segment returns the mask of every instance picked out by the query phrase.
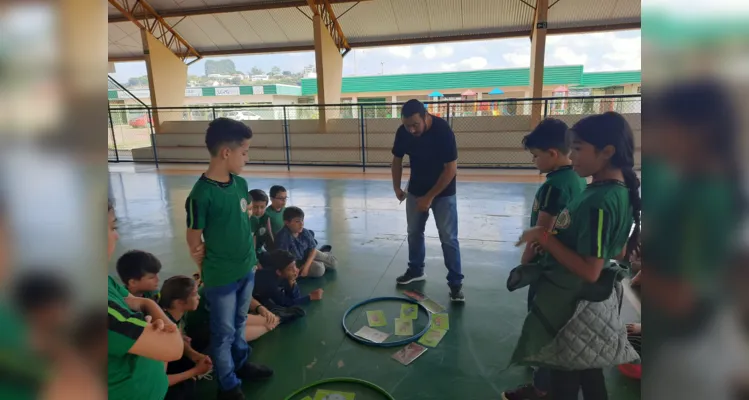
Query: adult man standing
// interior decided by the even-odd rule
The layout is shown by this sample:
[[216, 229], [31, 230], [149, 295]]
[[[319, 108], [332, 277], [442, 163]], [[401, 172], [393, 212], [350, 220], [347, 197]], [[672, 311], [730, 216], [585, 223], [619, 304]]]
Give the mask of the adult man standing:
[[[461, 264], [458, 237], [458, 221], [456, 201], [457, 148], [454, 134], [448, 123], [443, 119], [427, 113], [424, 104], [414, 98], [403, 105], [401, 113], [403, 125], [397, 130], [392, 152], [393, 156], [392, 171], [393, 188], [398, 199], [406, 202], [408, 242], [409, 246], [409, 267], [405, 274], [396, 279], [397, 284], [406, 284], [425, 279], [425, 247], [424, 230], [431, 208], [438, 230], [445, 264], [448, 270], [447, 278], [451, 301], [463, 302]], [[407, 193], [401, 189], [402, 159], [405, 154], [409, 155], [411, 172]]]

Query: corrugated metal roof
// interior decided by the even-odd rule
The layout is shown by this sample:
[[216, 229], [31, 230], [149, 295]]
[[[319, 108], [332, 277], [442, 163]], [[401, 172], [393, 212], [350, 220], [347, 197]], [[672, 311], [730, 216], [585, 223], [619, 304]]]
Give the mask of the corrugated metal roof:
[[641, 71], [619, 71], [617, 72], [605, 72], [583, 73], [582, 77], [581, 86], [590, 87], [595, 87], [616, 86], [626, 84], [641, 83]]
[[[276, 84], [268, 85], [252, 85], [232, 86], [210, 87], [201, 87], [185, 88], [185, 95], [191, 97], [212, 97], [217, 95], [217, 89], [226, 89], [224, 94], [219, 93], [218, 96], [233, 94], [246, 95], [260, 94], [275, 95], [302, 96], [301, 87], [292, 85]], [[124, 90], [114, 90], [110, 89], [108, 92], [108, 99], [111, 100], [132, 98]], [[148, 97], [150, 92], [149, 89], [137, 89], [130, 91], [138, 98]]]
[[[343, 77], [342, 84], [342, 93], [359, 93], [405, 91], [414, 90], [435, 90], [458, 89], [493, 87], [512, 87], [529, 85], [530, 70], [526, 68], [520, 69], [503, 69], [417, 74], [387, 75]], [[544, 83], [548, 85], [572, 85], [581, 83], [583, 66], [560, 66], [544, 68]], [[302, 79], [302, 96], [315, 95], [317, 91], [316, 79]]]
[[[438, 40], [443, 37], [453, 40], [476, 35], [499, 36], [526, 35], [532, 26], [534, 10], [520, 0], [369, 0], [356, 3], [334, 3], [333, 8], [351, 47], [393, 44], [402, 41]], [[231, 51], [294, 48], [314, 48], [310, 7], [278, 8], [278, 4], [294, 2], [290, 0], [148, 0], [157, 11], [176, 13], [185, 10], [254, 4], [275, 4], [273, 9], [208, 14], [166, 18], [167, 22], [175, 26], [175, 30], [200, 52], [217, 53]], [[549, 29], [570, 29], [608, 26], [614, 24], [637, 24], [640, 20], [640, 0], [559, 0], [549, 9]], [[134, 41], [126, 38], [138, 30], [131, 21], [109, 23], [110, 44], [109, 49], [110, 58], [142, 56], [142, 45], [139, 35]], [[110, 5], [110, 16], [120, 15]], [[537, 0], [525, 0], [533, 6]]]

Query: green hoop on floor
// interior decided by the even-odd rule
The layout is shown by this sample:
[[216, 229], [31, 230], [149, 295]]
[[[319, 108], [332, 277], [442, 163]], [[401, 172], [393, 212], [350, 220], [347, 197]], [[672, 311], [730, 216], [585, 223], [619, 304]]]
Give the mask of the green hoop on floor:
[[354, 383], [362, 385], [373, 389], [384, 396], [387, 400], [396, 400], [389, 393], [382, 388], [373, 383], [360, 379], [354, 378], [350, 378], [343, 377], [339, 378], [330, 378], [318, 381], [306, 386], [299, 389], [287, 396], [284, 400], [292, 400], [293, 397], [298, 395], [307, 390], [327, 383]]

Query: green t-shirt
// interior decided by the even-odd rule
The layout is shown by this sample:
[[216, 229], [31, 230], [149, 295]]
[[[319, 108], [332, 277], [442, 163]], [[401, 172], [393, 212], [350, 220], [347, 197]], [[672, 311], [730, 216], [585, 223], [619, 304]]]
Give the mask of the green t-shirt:
[[573, 198], [584, 191], [587, 183], [585, 179], [581, 177], [573, 170], [571, 166], [564, 166], [547, 174], [546, 180], [537, 191], [535, 197], [530, 222], [531, 227], [536, 226], [539, 213], [542, 211], [556, 217], [561, 211], [565, 209], [571, 200]]
[[230, 175], [230, 181], [226, 183], [218, 182], [207, 178], [203, 175], [195, 184], [186, 201], [187, 225], [189, 229], [202, 230], [205, 243], [205, 254], [202, 267], [202, 278], [205, 285], [209, 287], [228, 285], [239, 280], [248, 275], [256, 263], [256, 257], [250, 221], [247, 214], [247, 182], [237, 175]]
[[[624, 183], [612, 180], [590, 183], [583, 192], [572, 199], [568, 206], [557, 217], [553, 232], [558, 240], [581, 256], [589, 256], [609, 260], [618, 256], [626, 244], [634, 221], [629, 196], [629, 191]], [[580, 287], [584, 281], [558, 262], [547, 251], [540, 262], [549, 267], [545, 274], [548, 279], [557, 285], [571, 289]]]
[[124, 299], [130, 293], [110, 276], [108, 282], [108, 398], [112, 400], [123, 399], [161, 400], [165, 397], [168, 387], [168, 381], [163, 362], [135, 355], [128, 352], [142, 333], [146, 325], [143, 314], [130, 309]]
[[258, 254], [262, 252], [264, 247], [266, 247], [265, 250], [271, 250], [272, 243], [271, 234], [268, 230], [268, 221], [270, 220], [270, 216], [267, 213], [260, 217], [251, 217], [255, 220], [251, 220], [253, 233], [256, 240], [255, 247], [256, 245], [256, 251]]
[[153, 300], [158, 303], [158, 302], [160, 298], [160, 293], [157, 289], [156, 291], [147, 291], [143, 293], [140, 297], [147, 298]]
[[19, 314], [4, 306], [0, 306], [0, 350], [0, 399], [29, 400], [38, 398], [39, 390], [48, 378], [47, 371], [47, 366], [43, 360], [34, 353], [29, 342], [29, 336], [27, 324]]
[[280, 209], [282, 210], [277, 211], [272, 208], [272, 206], [268, 206], [264, 215], [269, 217], [271, 222], [271, 227], [274, 235], [284, 227], [283, 215], [285, 208]]
[[191, 344], [196, 351], [206, 351], [206, 349], [201, 346], [206, 346], [210, 336], [209, 313], [209, 308], [207, 299], [204, 295], [204, 287], [202, 286], [197, 290], [200, 297], [199, 305], [196, 310], [189, 312], [180, 320], [184, 322], [184, 333], [194, 341]]

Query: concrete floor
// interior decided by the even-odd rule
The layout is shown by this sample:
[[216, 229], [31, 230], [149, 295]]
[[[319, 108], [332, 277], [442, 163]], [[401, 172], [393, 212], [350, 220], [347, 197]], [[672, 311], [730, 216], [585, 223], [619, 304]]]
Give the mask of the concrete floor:
[[[340, 262], [339, 271], [302, 285], [303, 293], [322, 286], [325, 291], [324, 299], [308, 306], [305, 318], [272, 332], [253, 343], [253, 361], [270, 365], [276, 374], [269, 382], [244, 385], [249, 399], [270, 400], [282, 399], [295, 390], [321, 379], [335, 377], [353, 377], [367, 380], [382, 387], [398, 400], [436, 399], [499, 400], [501, 391], [526, 382], [530, 377], [528, 369], [507, 366], [526, 312], [526, 291], [510, 293], [505, 289], [507, 274], [516, 265], [521, 253], [513, 244], [528, 221], [532, 199], [540, 181], [538, 174], [526, 173], [526, 184], [513, 179], [458, 179], [459, 226], [466, 300], [465, 306], [450, 306], [440, 245], [433, 221], [427, 223], [427, 282], [415, 286], [449, 309], [450, 330], [438, 347], [429, 350], [407, 368], [389, 358], [398, 348], [376, 348], [359, 344], [346, 337], [341, 328], [341, 316], [352, 304], [370, 297], [399, 295], [394, 279], [405, 270], [408, 257], [406, 238], [405, 204], [400, 205], [394, 196], [385, 170], [371, 175], [372, 179], [326, 179], [307, 174], [301, 179], [291, 174], [275, 175], [247, 170], [244, 175], [250, 187], [268, 190], [272, 184], [283, 184], [289, 191], [289, 204], [303, 208], [306, 214], [305, 226], [314, 230], [319, 242], [331, 244]], [[191, 274], [195, 268], [188, 254], [184, 240], [185, 220], [184, 201], [200, 172], [196, 170], [135, 172], [131, 167], [111, 166], [110, 171], [111, 187], [116, 203], [120, 240], [116, 256], [130, 249], [140, 249], [152, 252], [163, 262], [162, 280], [174, 274]], [[639, 383], [625, 378], [612, 368], [606, 375], [611, 400], [639, 399]], [[329, 385], [325, 388], [357, 392], [356, 400], [384, 398], [372, 391], [346, 385]], [[367, 308], [384, 310], [390, 320], [398, 315], [397, 303]], [[206, 399], [212, 399], [216, 388], [212, 382], [200, 383]], [[629, 322], [638, 318], [630, 304], [624, 305], [624, 316]], [[363, 324], [355, 316], [352, 320], [353, 330]], [[314, 389], [294, 399], [314, 394]], [[109, 273], [115, 275], [113, 262]]]

